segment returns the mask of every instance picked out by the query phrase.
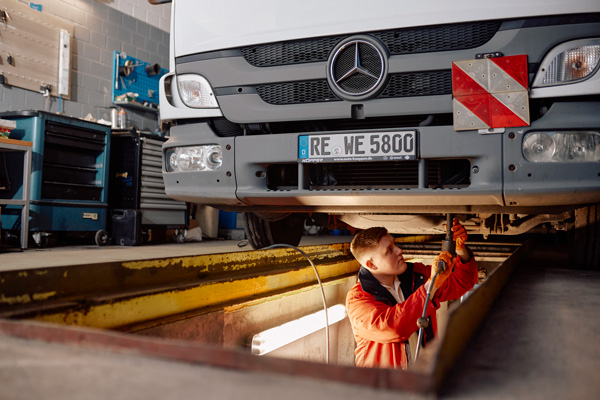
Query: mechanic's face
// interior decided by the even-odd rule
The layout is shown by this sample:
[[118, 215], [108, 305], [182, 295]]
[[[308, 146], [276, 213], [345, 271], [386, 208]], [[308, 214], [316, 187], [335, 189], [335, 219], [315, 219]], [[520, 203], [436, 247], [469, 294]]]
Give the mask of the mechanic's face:
[[376, 275], [390, 275], [390, 276], [402, 274], [406, 270], [407, 266], [406, 262], [403, 257], [401, 249], [395, 245], [394, 240], [391, 235], [387, 234], [380, 239], [378, 246], [372, 254], [371, 258], [367, 262], [367, 267]]

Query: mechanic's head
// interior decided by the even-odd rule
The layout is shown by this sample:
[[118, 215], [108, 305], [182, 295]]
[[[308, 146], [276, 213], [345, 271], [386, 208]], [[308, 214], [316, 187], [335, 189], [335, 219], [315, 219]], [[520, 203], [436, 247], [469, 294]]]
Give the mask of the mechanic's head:
[[382, 237], [388, 234], [387, 228], [382, 227], [374, 227], [365, 229], [358, 232], [353, 239], [351, 243], [350, 249], [355, 258], [362, 264], [363, 264], [362, 260], [366, 258], [370, 258], [370, 253], [376, 249]]
[[359, 263], [368, 269], [375, 275], [398, 275], [404, 272], [407, 266], [402, 254], [402, 250], [396, 245], [394, 240], [385, 227], [373, 227], [358, 232], [353, 239], [350, 248], [352, 253]]

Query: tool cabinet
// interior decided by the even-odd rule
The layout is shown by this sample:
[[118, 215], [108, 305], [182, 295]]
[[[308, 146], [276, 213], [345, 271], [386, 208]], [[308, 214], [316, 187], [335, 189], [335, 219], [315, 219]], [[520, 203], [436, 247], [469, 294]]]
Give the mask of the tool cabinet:
[[[30, 186], [29, 232], [39, 246], [45, 246], [49, 232], [56, 232], [93, 234], [95, 242], [99, 245], [107, 244], [109, 238], [106, 228], [108, 209], [108, 186], [110, 135], [110, 126], [39, 111], [20, 111], [0, 114], [2, 118], [16, 121], [17, 127], [11, 133], [11, 138], [32, 142], [32, 156]], [[7, 207], [2, 212], [2, 228], [10, 230], [21, 223], [17, 210]], [[21, 196], [17, 188], [0, 194], [8, 198]], [[21, 181], [16, 170], [14, 174], [9, 172], [10, 179], [15, 182]]]
[[146, 232], [152, 229], [175, 229], [177, 241], [182, 241], [188, 218], [187, 207], [186, 203], [171, 199], [166, 195], [162, 175], [162, 145], [167, 139], [157, 135], [140, 133], [133, 129], [128, 130], [113, 130], [111, 141], [111, 161], [109, 187], [109, 207], [111, 211], [111, 239], [114, 244], [129, 245], [142, 244]]

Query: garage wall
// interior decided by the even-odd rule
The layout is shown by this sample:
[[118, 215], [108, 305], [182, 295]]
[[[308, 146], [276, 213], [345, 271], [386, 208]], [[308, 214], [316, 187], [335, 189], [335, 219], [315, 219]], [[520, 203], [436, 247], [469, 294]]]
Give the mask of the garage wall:
[[[131, 56], [150, 63], [158, 63], [164, 68], [168, 68], [169, 42], [169, 33], [147, 22], [136, 18], [123, 12], [113, 7], [119, 0], [37, 0], [32, 3], [42, 4], [42, 12], [57, 17], [65, 19], [74, 25], [74, 35], [72, 47], [71, 99], [62, 101], [63, 114], [83, 119], [88, 113], [97, 119], [110, 120], [113, 51], [125, 52]], [[0, 85], [0, 112], [32, 109], [45, 110], [45, 98], [39, 93], [18, 88]], [[133, 110], [127, 110], [130, 124], [138, 128], [153, 131], [157, 129], [157, 113]], [[59, 100], [53, 96], [49, 112], [59, 112]], [[148, 19], [148, 13], [137, 15], [145, 15]], [[22, 3], [29, 4], [29, 0]]]
[[171, 5], [169, 4], [153, 5], [148, 3], [148, 0], [95, 0], [105, 4], [135, 18], [149, 23], [149, 24], [168, 32], [170, 31], [170, 25]]

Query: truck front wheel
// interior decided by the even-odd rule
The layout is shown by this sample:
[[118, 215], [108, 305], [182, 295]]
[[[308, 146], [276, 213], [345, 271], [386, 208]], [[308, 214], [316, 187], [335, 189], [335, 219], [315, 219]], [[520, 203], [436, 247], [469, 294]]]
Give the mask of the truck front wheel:
[[304, 222], [306, 218], [306, 214], [291, 214], [283, 218], [274, 220], [262, 218], [258, 215], [254, 213], [243, 212], [243, 219], [244, 227], [248, 241], [254, 249], [258, 249], [270, 246], [274, 244], [286, 244], [296, 246], [299, 244], [304, 231]]

